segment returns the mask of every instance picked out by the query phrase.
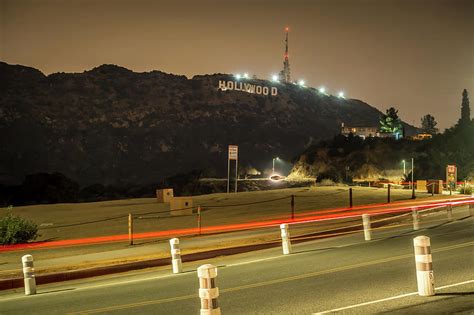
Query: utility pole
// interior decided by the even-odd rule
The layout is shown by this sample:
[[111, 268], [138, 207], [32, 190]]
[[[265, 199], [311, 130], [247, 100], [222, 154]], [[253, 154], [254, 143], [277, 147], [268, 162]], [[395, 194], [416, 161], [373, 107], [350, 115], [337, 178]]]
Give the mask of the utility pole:
[[276, 173], [275, 172], [275, 160], [279, 160], [279, 157], [276, 157], [272, 159], [272, 174]]

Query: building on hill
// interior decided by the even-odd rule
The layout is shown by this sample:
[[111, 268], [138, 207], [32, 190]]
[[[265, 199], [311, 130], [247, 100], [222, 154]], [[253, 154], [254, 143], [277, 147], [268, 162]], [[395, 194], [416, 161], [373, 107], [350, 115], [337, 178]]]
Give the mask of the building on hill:
[[[343, 122], [341, 125], [341, 134], [345, 136], [349, 136], [349, 134], [353, 134], [354, 136], [358, 136], [364, 139], [369, 137], [386, 138], [394, 138], [397, 140], [404, 138], [405, 133], [404, 129], [400, 132], [390, 133], [392, 132], [381, 132], [379, 127], [373, 126], [346, 126]], [[425, 138], [421, 139], [415, 139], [418, 140], [424, 140]]]
[[381, 134], [378, 127], [370, 126], [345, 126], [344, 122], [341, 125], [341, 134], [345, 136], [349, 136], [349, 134], [353, 134], [354, 136], [358, 136], [365, 139], [365, 138], [370, 137], [383, 137], [382, 132]]

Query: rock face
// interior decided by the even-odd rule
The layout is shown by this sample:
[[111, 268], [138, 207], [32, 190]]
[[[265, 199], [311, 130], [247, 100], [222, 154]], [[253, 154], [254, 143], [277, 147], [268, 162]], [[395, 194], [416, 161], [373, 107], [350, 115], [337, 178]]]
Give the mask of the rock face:
[[196, 169], [204, 170], [206, 176], [224, 176], [227, 171], [227, 144], [239, 144], [239, 164], [243, 167], [270, 168], [273, 156], [290, 159], [306, 147], [339, 133], [341, 122], [351, 125], [377, 125], [380, 114], [378, 110], [359, 100], [348, 100], [320, 94], [314, 89], [247, 78], [246, 82], [278, 88], [278, 96], [250, 94], [242, 91], [218, 90], [219, 80], [236, 80], [229, 75], [221, 74], [196, 76], [191, 79], [158, 71], [139, 73], [114, 65], [104, 65], [82, 73], [57, 73], [46, 76], [36, 69], [0, 63], [0, 79], [2, 86], [0, 93], [0, 184], [18, 184], [29, 174], [40, 172], [59, 172], [83, 185], [98, 184], [146, 184], [160, 181], [163, 177]]

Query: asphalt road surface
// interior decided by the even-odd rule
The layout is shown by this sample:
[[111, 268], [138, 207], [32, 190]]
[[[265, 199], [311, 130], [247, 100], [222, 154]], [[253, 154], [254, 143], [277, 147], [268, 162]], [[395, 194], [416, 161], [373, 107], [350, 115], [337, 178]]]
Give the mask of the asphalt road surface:
[[[218, 266], [217, 285], [220, 291], [219, 303], [223, 314], [310, 314], [327, 311], [347, 314], [390, 313], [409, 314], [474, 312], [474, 218], [471, 217], [414, 232], [408, 231], [366, 243], [360, 233], [341, 237], [294, 245], [294, 254], [284, 256], [278, 248], [186, 264], [182, 274], [173, 275], [168, 268], [159, 268], [125, 274], [38, 287], [38, 294], [34, 296], [23, 296], [21, 290], [0, 293], [0, 314], [54, 314], [77, 313], [85, 314], [100, 313], [127, 314], [198, 314], [200, 306], [198, 295], [198, 280], [195, 270], [201, 264], [212, 263]], [[419, 235], [431, 236], [435, 282], [437, 293], [435, 297], [419, 297], [416, 293], [416, 275], [412, 239]]]

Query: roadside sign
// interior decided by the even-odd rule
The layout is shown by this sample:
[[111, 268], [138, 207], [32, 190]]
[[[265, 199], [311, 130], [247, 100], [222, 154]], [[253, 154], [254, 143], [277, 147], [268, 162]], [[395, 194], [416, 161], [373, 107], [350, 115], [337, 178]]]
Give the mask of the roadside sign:
[[457, 179], [457, 169], [456, 165], [447, 165], [446, 170], [446, 186], [454, 189], [456, 187]]
[[229, 145], [228, 148], [228, 159], [231, 160], [237, 160], [238, 158], [238, 146], [236, 145]]

